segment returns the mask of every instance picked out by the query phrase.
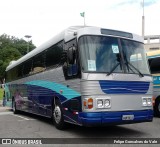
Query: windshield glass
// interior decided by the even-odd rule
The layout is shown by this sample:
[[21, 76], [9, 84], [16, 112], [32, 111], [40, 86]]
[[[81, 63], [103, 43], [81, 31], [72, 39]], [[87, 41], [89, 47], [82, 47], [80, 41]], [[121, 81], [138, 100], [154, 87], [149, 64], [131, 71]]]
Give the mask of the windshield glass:
[[139, 72], [143, 74], [150, 74], [147, 62], [147, 60], [144, 48], [143, 49], [143, 44], [138, 42], [133, 41], [124, 39], [121, 39], [121, 42], [123, 54], [126, 65], [126, 68], [128, 73], [135, 73]]
[[[125, 72], [130, 73], [134, 73], [138, 74], [138, 71], [142, 73], [143, 74], [149, 74], [149, 72], [147, 62], [145, 55], [145, 51], [143, 48], [143, 44], [141, 43], [123, 39], [119, 39], [115, 37], [97, 36], [82, 36], [79, 40], [79, 45], [81, 60], [82, 66], [82, 70], [85, 72], [99, 72], [112, 73], [110, 72], [117, 73], [123, 73]], [[124, 61], [122, 61], [122, 59], [121, 55], [125, 56], [123, 57]], [[126, 65], [122, 66], [122, 63]]]

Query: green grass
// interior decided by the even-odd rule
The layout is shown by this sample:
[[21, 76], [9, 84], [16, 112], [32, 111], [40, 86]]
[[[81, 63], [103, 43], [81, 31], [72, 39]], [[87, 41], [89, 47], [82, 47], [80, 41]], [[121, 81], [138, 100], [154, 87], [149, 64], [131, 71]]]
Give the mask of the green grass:
[[4, 89], [0, 88], [0, 100], [3, 100], [3, 90]]

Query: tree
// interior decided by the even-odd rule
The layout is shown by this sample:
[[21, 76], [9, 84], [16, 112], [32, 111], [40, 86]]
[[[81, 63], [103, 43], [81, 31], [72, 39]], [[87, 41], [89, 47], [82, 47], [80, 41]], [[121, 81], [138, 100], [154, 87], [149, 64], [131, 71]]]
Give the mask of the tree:
[[[15, 38], [17, 37], [6, 35], [8, 34], [4, 34], [0, 36], [0, 77], [1, 83], [4, 77], [6, 67], [8, 66], [11, 61], [16, 60], [25, 55], [27, 51], [28, 42], [24, 41], [26, 40]], [[34, 49], [35, 47], [35, 46], [32, 42], [31, 40], [29, 43], [29, 47], [30, 51]]]
[[[16, 39], [18, 38], [14, 39], [14, 40], [13, 44], [16, 49], [22, 54], [20, 55], [25, 55], [27, 52], [28, 42], [26, 42], [26, 41], [22, 39]], [[35, 45], [32, 44], [32, 41], [29, 41], [29, 51], [33, 50], [35, 47], [36, 49]]]

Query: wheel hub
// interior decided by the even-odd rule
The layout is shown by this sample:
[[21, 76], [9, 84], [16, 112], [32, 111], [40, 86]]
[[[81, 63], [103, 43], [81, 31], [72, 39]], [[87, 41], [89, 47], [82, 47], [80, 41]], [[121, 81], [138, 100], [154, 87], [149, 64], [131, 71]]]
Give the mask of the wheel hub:
[[61, 118], [61, 111], [59, 106], [56, 106], [54, 110], [54, 118], [56, 123], [58, 124], [60, 122]]

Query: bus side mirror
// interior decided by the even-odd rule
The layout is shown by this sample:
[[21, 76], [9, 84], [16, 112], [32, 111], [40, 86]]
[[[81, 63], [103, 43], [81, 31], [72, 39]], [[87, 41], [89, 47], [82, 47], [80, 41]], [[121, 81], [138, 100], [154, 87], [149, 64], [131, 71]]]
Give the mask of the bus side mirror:
[[76, 58], [75, 57], [75, 50], [76, 50], [74, 46], [73, 46], [69, 48], [68, 51], [67, 56], [68, 54], [68, 63], [70, 64], [74, 64]]
[[64, 64], [63, 65], [63, 69], [64, 75], [66, 79], [70, 79], [75, 78], [78, 74], [78, 68], [77, 61], [76, 56], [77, 58], [76, 53], [76, 48], [74, 45], [71, 47], [69, 47], [66, 53], [67, 54], [63, 53], [64, 54], [63, 56], [67, 55], [65, 56], [68, 56], [65, 58], [67, 58]]

